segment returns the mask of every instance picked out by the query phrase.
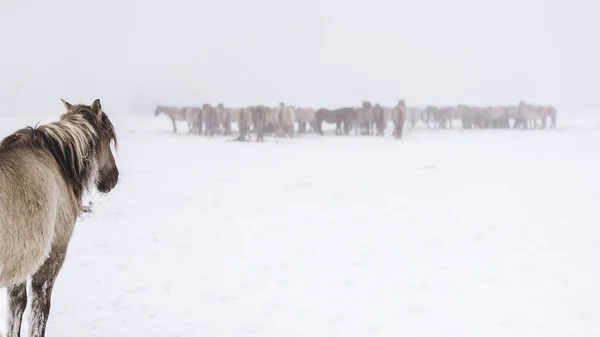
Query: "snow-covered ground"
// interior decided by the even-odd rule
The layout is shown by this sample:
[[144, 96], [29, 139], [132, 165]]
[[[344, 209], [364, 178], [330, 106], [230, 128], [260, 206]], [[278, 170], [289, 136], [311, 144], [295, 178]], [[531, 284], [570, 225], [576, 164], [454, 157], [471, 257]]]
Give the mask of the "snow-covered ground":
[[[122, 181], [109, 196], [93, 195], [94, 213], [84, 214], [76, 229], [65, 264], [55, 286], [48, 336], [98, 336], [333, 337], [387, 337], [600, 336], [600, 115], [560, 113], [558, 131], [479, 130], [407, 130], [402, 141], [377, 137], [306, 136], [293, 139], [268, 138], [265, 144], [229, 142], [224, 137], [187, 136], [181, 123], [180, 134], [171, 134], [171, 123], [164, 117], [113, 117], [120, 136], [118, 160]], [[38, 120], [19, 117], [0, 120], [2, 136], [26, 124], [35, 124]], [[6, 315], [4, 293], [0, 297], [0, 318]]]

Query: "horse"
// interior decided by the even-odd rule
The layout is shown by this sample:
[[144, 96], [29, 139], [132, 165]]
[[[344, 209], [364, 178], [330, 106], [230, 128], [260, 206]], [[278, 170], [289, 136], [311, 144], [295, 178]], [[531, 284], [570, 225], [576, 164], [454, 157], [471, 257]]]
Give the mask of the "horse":
[[[157, 116], [163, 113], [168, 116], [171, 120], [173, 125], [173, 132], [175, 133], [177, 132], [176, 121], [186, 121], [186, 117], [185, 114], [181, 108], [169, 106], [160, 106], [160, 105], [156, 107], [155, 112], [155, 116]], [[191, 127], [188, 122], [188, 124], [189, 125], [191, 130]]]
[[385, 114], [384, 108], [379, 104], [375, 104], [372, 108], [372, 112], [374, 121], [376, 128], [376, 135], [379, 136], [384, 136], [385, 129], [387, 124], [387, 120]]
[[548, 115], [547, 111], [542, 107], [535, 105], [528, 104], [524, 101], [520, 101], [518, 106], [521, 116], [524, 121], [524, 128], [538, 129], [538, 118], [541, 122], [540, 128], [545, 128], [546, 124], [546, 118]]
[[27, 280], [31, 280], [31, 298], [30, 335], [44, 337], [50, 310], [51, 296], [55, 280], [63, 264], [76, 221], [83, 209], [82, 199], [83, 193], [94, 185], [100, 193], [109, 193], [118, 183], [119, 173], [111, 149], [111, 142], [117, 150], [117, 138], [112, 123], [102, 109], [100, 102], [97, 98], [91, 106], [80, 104], [73, 105], [63, 100], [66, 111], [57, 121], [39, 126], [20, 129], [4, 138], [0, 143], [0, 287], [8, 289], [8, 337], [19, 337], [23, 314], [27, 305]]
[[188, 107], [184, 107], [181, 109], [183, 113], [185, 120], [188, 125], [188, 134], [192, 134], [194, 133], [198, 134], [202, 134], [202, 129], [203, 127], [202, 122], [202, 118], [203, 112], [201, 107], [195, 107], [192, 106]]
[[[311, 108], [296, 108], [295, 111], [296, 119], [298, 123], [298, 133], [302, 133], [311, 132], [314, 130], [315, 110]], [[308, 129], [307, 127], [308, 124]]]
[[275, 116], [277, 128], [276, 129], [276, 135], [281, 136], [286, 136], [292, 138], [294, 131], [294, 123], [296, 119], [295, 108], [294, 106], [287, 106], [283, 103], [280, 103], [279, 107], [275, 111]]
[[217, 130], [218, 124], [218, 112], [217, 108], [213, 107], [211, 104], [205, 103], [202, 108], [203, 110], [203, 114], [202, 118], [206, 127], [205, 130], [205, 136], [213, 137]]
[[217, 113], [217, 125], [223, 127], [223, 135], [227, 136], [232, 134], [231, 127], [231, 116], [229, 108], [225, 108], [223, 103], [219, 103], [215, 109], [216, 109]]
[[248, 107], [244, 108], [236, 108], [232, 109], [231, 113], [232, 119], [236, 119], [237, 121], [239, 132], [239, 136], [234, 140], [239, 141], [245, 141], [249, 140], [250, 134], [250, 127], [252, 123], [252, 113], [251, 108]]
[[407, 109], [406, 105], [405, 100], [399, 100], [396, 106], [392, 112], [391, 117], [394, 124], [394, 129], [393, 136], [397, 139], [402, 139], [402, 133], [404, 126], [404, 124], [407, 118]]
[[505, 108], [504, 106], [506, 113], [506, 117], [509, 123], [509, 128], [510, 126], [510, 122], [511, 118], [514, 121], [513, 126], [513, 128], [517, 128], [521, 126], [523, 123], [523, 119], [517, 106], [506, 106]]
[[335, 135], [342, 135], [342, 131], [341, 126], [343, 122], [344, 128], [343, 134], [349, 135], [349, 129], [352, 121], [357, 118], [357, 112], [355, 108], [348, 107], [331, 110], [322, 108], [316, 111], [315, 116], [315, 129], [320, 135], [324, 135], [322, 128], [322, 122], [324, 121], [331, 124], [336, 123]]
[[267, 117], [269, 113], [269, 109], [263, 105], [259, 105], [257, 106], [253, 106], [249, 108], [251, 112], [252, 123], [253, 123], [256, 134], [256, 142], [264, 142], [264, 130], [266, 125]]
[[[451, 130], [453, 126], [452, 120], [456, 117], [455, 108], [450, 106], [446, 106], [444, 107], [440, 107], [434, 114], [434, 118], [437, 122], [437, 127], [445, 129], [448, 126]], [[457, 117], [460, 118], [460, 116]]]
[[459, 111], [461, 118], [462, 129], [471, 129], [475, 127], [476, 127], [477, 117], [478, 119], [477, 109], [463, 104], [460, 104], [456, 107]]
[[358, 130], [362, 129], [361, 134], [366, 135], [373, 135], [373, 124], [375, 124], [375, 118], [373, 106], [371, 102], [367, 101], [362, 101], [362, 106], [359, 108], [357, 110], [356, 126], [358, 127]]
[[407, 119], [410, 123], [410, 129], [414, 129], [419, 117], [421, 113], [420, 109], [416, 107], [410, 107], [406, 109], [407, 115]]
[[436, 127], [437, 129], [439, 115], [440, 115], [438, 107], [429, 105], [424, 108], [421, 112], [421, 117], [422, 121], [426, 124], [427, 128], [431, 128], [430, 121], [433, 119], [435, 129]]

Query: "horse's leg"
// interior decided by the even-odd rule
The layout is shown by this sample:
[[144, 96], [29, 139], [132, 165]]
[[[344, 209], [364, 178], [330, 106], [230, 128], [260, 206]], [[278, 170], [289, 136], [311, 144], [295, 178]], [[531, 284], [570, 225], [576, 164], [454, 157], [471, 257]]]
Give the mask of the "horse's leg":
[[51, 296], [55, 280], [63, 264], [66, 254], [66, 247], [60, 247], [54, 246], [51, 251], [50, 255], [37, 272], [33, 275], [31, 283], [32, 300], [30, 318], [29, 330], [32, 337], [44, 337], [51, 306]]
[[177, 131], [175, 119], [172, 119], [173, 128], [173, 132], [176, 133]]
[[23, 314], [25, 310], [27, 305], [27, 301], [26, 282], [16, 285], [8, 287], [9, 312], [8, 315], [8, 333], [7, 337], [20, 337], [21, 326]]
[[547, 118], [545, 115], [542, 119], [542, 123], [541, 127], [542, 129], [546, 129], [547, 119]]
[[228, 120], [227, 127], [227, 135], [231, 135], [232, 133], [232, 126], [231, 128], [232, 124], [231, 126], [232, 123], [229, 121]]

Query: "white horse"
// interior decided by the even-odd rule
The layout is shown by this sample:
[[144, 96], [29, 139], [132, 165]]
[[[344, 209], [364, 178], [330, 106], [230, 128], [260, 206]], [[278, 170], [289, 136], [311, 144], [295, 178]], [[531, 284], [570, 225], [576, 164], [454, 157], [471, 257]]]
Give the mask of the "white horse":
[[186, 121], [186, 118], [184, 113], [181, 108], [170, 106], [160, 106], [160, 105], [156, 107], [155, 112], [155, 116], [157, 116], [161, 114], [161, 113], [166, 115], [171, 119], [173, 126], [173, 133], [177, 132], [176, 121]]

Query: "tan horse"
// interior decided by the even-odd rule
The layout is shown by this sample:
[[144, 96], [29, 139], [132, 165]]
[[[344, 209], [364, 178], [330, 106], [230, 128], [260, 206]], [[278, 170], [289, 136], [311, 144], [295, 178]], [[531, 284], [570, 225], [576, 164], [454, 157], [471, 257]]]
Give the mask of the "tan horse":
[[256, 133], [256, 142], [264, 142], [264, 130], [267, 122], [267, 118], [269, 114], [269, 108], [263, 105], [259, 105], [257, 106], [253, 106], [249, 108], [251, 112], [252, 122], [254, 129]]
[[231, 110], [231, 117], [237, 121], [239, 132], [239, 137], [234, 140], [241, 141], [250, 141], [250, 127], [252, 123], [252, 112], [250, 106], [245, 108], [236, 108]]
[[394, 129], [393, 136], [397, 139], [401, 139], [405, 122], [407, 118], [407, 109], [405, 100], [398, 100], [397, 104], [391, 115], [392, 122], [394, 123]]
[[231, 127], [231, 114], [230, 109], [226, 108], [225, 107], [223, 103], [219, 103], [216, 108], [217, 116], [217, 125], [222, 127], [223, 129], [223, 135], [227, 136], [232, 134]]
[[[183, 110], [181, 108], [169, 106], [160, 106], [160, 105], [156, 107], [155, 112], [155, 116], [159, 116], [162, 113], [166, 115], [171, 119], [173, 127], [173, 132], [175, 133], [177, 132], [176, 121], [186, 121], [186, 117]], [[188, 122], [188, 126], [191, 128], [191, 127]]]
[[203, 116], [202, 116], [205, 126], [205, 130], [204, 134], [207, 136], [213, 137], [217, 131], [218, 123], [218, 112], [216, 108], [209, 104], [205, 103], [202, 108], [203, 112]]
[[185, 119], [188, 125], [188, 135], [193, 133], [198, 134], [202, 134], [202, 117], [203, 111], [201, 107], [195, 107], [189, 106], [191, 107], [184, 107], [181, 109]]
[[277, 128], [275, 131], [277, 136], [286, 136], [292, 138], [294, 131], [294, 123], [296, 119], [295, 110], [295, 106], [287, 106], [283, 103], [280, 103], [279, 107], [274, 110], [274, 114], [276, 121]]
[[[314, 128], [315, 120], [315, 109], [311, 108], [296, 108], [295, 110], [296, 120], [298, 124], [298, 133], [313, 132]], [[307, 127], [308, 124], [308, 129]]]
[[366, 135], [373, 135], [373, 125], [375, 122], [375, 118], [373, 110], [373, 105], [368, 101], [362, 101], [362, 107], [357, 110], [358, 115], [358, 119], [357, 123], [361, 130], [361, 134]]
[[27, 305], [27, 280], [31, 279], [31, 299], [30, 336], [44, 336], [50, 310], [52, 289], [56, 278], [63, 264], [68, 246], [77, 218], [82, 210], [83, 192], [93, 184], [101, 193], [108, 193], [117, 185], [119, 173], [110, 146], [112, 141], [116, 148], [116, 134], [111, 122], [102, 109], [99, 100], [95, 100], [92, 105], [72, 105], [63, 101], [66, 111], [58, 121], [36, 127], [23, 128], [4, 138], [0, 144], [0, 287], [7, 287], [9, 300], [8, 337], [19, 337], [22, 317]]

